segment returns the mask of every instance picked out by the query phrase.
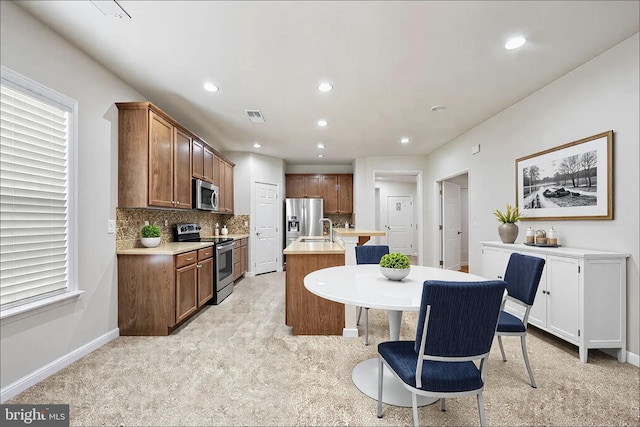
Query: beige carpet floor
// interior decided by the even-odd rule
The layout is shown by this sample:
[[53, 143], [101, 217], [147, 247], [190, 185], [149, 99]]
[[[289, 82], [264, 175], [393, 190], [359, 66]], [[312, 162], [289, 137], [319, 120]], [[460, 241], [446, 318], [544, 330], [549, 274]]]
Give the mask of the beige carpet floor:
[[[294, 336], [284, 324], [284, 273], [273, 273], [241, 280], [230, 297], [221, 306], [210, 306], [169, 337], [120, 337], [5, 403], [70, 403], [71, 425], [182, 426], [208, 426], [263, 425], [267, 426], [314, 425], [389, 426], [412, 424], [411, 409], [384, 405], [383, 419], [376, 418], [376, 401], [362, 394], [352, 383], [351, 372], [357, 362], [376, 356], [376, 344], [387, 339], [388, 333], [386, 312], [370, 309], [370, 346], [364, 346], [362, 338]], [[502, 362], [496, 340], [490, 358], [484, 395], [488, 425], [513, 426], [571, 426], [640, 425], [639, 404], [639, 369], [627, 363], [623, 364], [603, 353], [591, 350], [588, 364], [579, 362], [577, 349], [538, 330], [532, 330], [528, 339], [530, 358], [539, 388], [530, 387], [520, 351], [519, 338], [505, 338], [508, 362]], [[421, 425], [444, 425], [448, 426], [479, 425], [475, 397], [447, 400], [447, 412], [441, 412], [437, 403], [419, 409]], [[413, 312], [403, 316], [401, 339], [413, 339], [416, 317]]]

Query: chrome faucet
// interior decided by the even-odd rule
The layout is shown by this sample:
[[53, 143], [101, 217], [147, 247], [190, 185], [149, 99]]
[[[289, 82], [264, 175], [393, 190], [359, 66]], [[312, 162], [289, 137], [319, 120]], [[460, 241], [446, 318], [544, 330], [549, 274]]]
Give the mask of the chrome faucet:
[[326, 220], [329, 224], [329, 230], [330, 238], [330, 242], [333, 242], [333, 226], [332, 221], [328, 218], [322, 218], [318, 221], [321, 223]]

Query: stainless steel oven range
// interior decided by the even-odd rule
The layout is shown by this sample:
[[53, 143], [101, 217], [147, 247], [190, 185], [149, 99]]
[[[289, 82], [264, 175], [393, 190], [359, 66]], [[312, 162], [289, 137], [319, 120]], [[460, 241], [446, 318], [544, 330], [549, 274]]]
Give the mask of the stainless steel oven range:
[[174, 231], [174, 241], [179, 242], [209, 242], [213, 243], [215, 252], [214, 263], [214, 277], [213, 281], [214, 291], [214, 295], [210, 302], [212, 304], [219, 304], [233, 292], [233, 239], [226, 237], [200, 237], [201, 226], [198, 224], [176, 224]]

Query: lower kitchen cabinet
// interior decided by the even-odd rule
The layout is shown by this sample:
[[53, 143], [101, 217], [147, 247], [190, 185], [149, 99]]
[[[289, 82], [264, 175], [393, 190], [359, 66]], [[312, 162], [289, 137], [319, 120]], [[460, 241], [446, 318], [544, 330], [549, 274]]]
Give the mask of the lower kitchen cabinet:
[[234, 281], [238, 279], [246, 273], [248, 268], [248, 238], [242, 238], [234, 241], [233, 255], [234, 257], [234, 268], [233, 279]]
[[213, 247], [198, 250], [176, 255], [118, 255], [118, 323], [120, 335], [146, 335], [153, 336], [170, 334], [179, 324], [193, 315], [213, 297]]
[[[498, 242], [482, 242], [484, 277], [502, 279], [511, 253], [515, 252], [545, 259], [545, 265], [534, 303], [530, 312], [529, 323], [579, 347], [580, 361], [587, 362], [589, 348], [603, 349], [608, 348], [616, 349], [618, 360], [622, 362], [626, 361], [626, 259], [628, 254], [565, 247], [555, 248], [547, 248], [528, 246], [521, 244], [505, 244]], [[508, 305], [505, 309], [519, 315], [519, 309]]]

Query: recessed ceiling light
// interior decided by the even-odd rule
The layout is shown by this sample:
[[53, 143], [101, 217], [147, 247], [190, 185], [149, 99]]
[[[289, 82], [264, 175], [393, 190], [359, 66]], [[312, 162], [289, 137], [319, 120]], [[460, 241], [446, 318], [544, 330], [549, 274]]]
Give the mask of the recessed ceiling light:
[[431, 106], [431, 111], [434, 112], [441, 112], [445, 110], [446, 108], [445, 106], [441, 105], [437, 105], [432, 107]]
[[526, 38], [525, 38], [521, 36], [517, 36], [517, 37], [512, 38], [506, 42], [504, 46], [506, 50], [511, 50], [516, 49], [522, 46], [526, 43]]
[[400, 139], [400, 141], [402, 144], [406, 144], [410, 143], [410, 139], [406, 137], [404, 137]]
[[323, 119], [321, 119], [317, 121], [317, 125], [323, 127], [327, 126], [328, 125], [328, 121]]
[[261, 148], [261, 144], [257, 142], [253, 144], [253, 147], [256, 148]]
[[212, 83], [208, 82], [203, 85], [204, 89], [209, 92], [216, 92], [220, 89], [217, 86]]
[[321, 92], [328, 92], [332, 90], [334, 86], [327, 82], [321, 82], [317, 87], [317, 89]]
[[322, 154], [318, 154], [317, 156], [318, 158], [322, 158], [325, 156]]
[[317, 148], [322, 149], [326, 148], [324, 147], [326, 146], [322, 143], [318, 143], [317, 146]]

